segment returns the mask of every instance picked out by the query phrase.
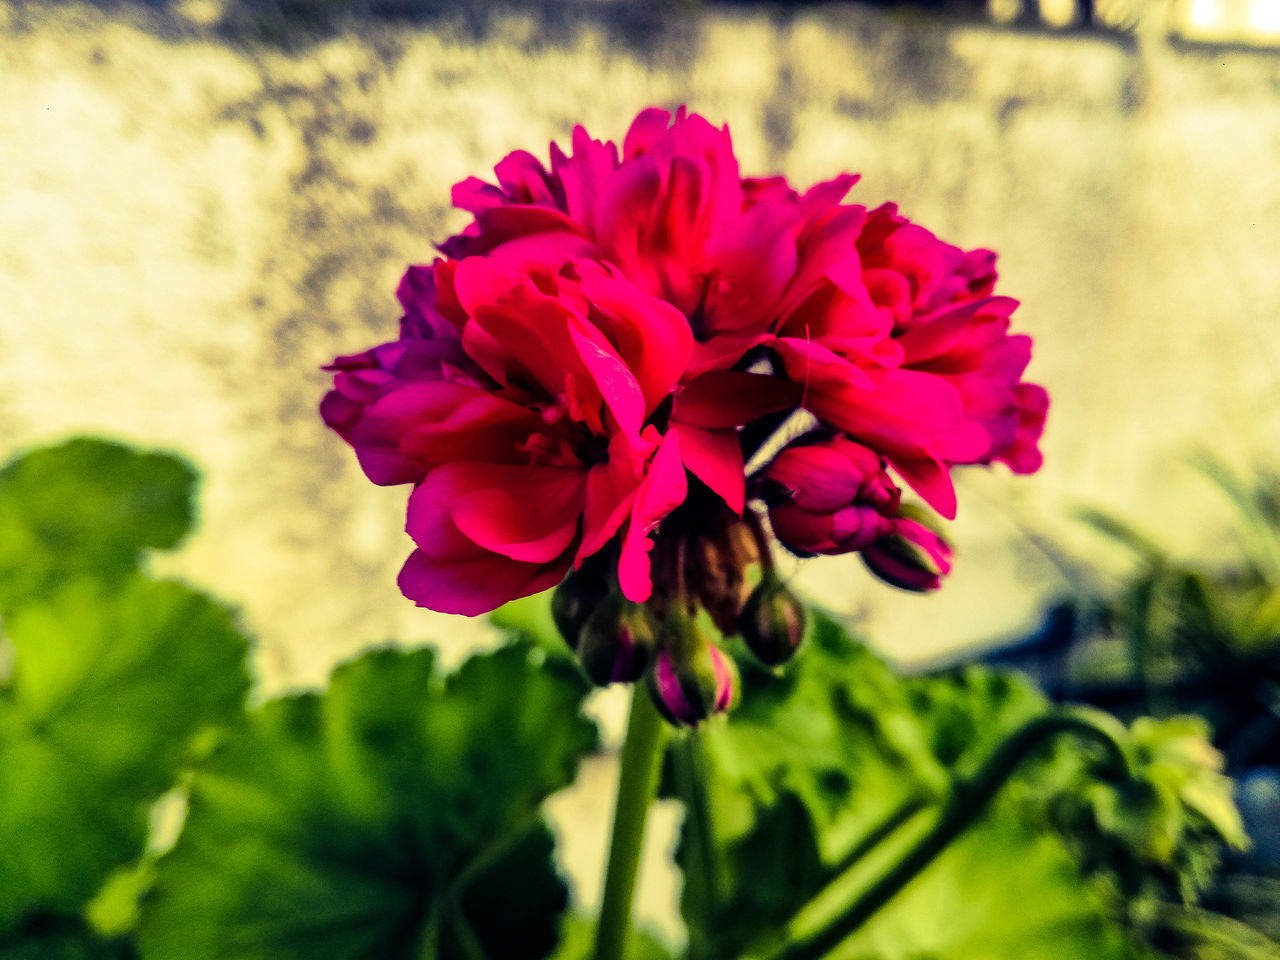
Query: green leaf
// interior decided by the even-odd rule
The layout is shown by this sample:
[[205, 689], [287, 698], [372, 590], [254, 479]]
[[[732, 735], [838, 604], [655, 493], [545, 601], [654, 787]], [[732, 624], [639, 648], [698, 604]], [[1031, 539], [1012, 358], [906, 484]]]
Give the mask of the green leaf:
[[81, 918], [40, 915], [32, 918], [21, 928], [0, 935], [0, 960], [135, 960], [136, 954], [131, 943], [124, 939], [107, 938], [95, 932]]
[[954, 670], [902, 680], [910, 701], [924, 727], [929, 745], [937, 759], [954, 774], [968, 772], [985, 760], [1006, 735], [1050, 708], [1043, 694], [1021, 675], [968, 664]]
[[903, 686], [886, 665], [861, 645], [850, 640], [834, 621], [816, 614], [800, 654], [780, 675], [762, 668], [747, 655], [739, 659], [743, 685], [741, 703], [726, 723], [706, 724], [699, 733], [719, 842], [728, 843], [748, 833], [760, 812], [774, 806], [784, 794], [799, 799], [818, 832], [823, 858], [838, 857], [858, 836], [867, 819], [892, 804], [920, 796], [935, 797], [946, 784], [946, 773], [933, 754]]
[[490, 621], [513, 638], [543, 648], [549, 656], [570, 661], [575, 660], [574, 654], [559, 632], [550, 612], [550, 599], [553, 591], [544, 592], [509, 602], [491, 613]]
[[748, 832], [720, 849], [709, 862], [707, 852], [699, 849], [700, 836], [686, 823], [675, 859], [685, 878], [681, 905], [688, 924], [689, 958], [736, 957], [751, 943], [781, 928], [810, 896], [820, 890], [829, 877], [816, 847], [816, 834], [806, 808], [790, 793], [762, 811]]
[[[806, 937], [843, 912], [934, 820], [953, 782], [981, 766], [1008, 735], [1048, 709], [1045, 699], [1022, 678], [977, 667], [903, 681], [829, 620], [819, 617], [800, 657], [781, 678], [743, 663], [744, 691], [741, 707], [724, 724], [709, 724], [669, 752], [669, 785], [687, 809], [676, 858], [686, 877], [681, 903], [689, 933], [689, 960], [727, 960], [741, 956], [771, 956], [787, 935]], [[892, 899], [835, 956], [887, 960], [1118, 959], [1132, 955], [1124, 937], [1055, 833], [1032, 828], [1033, 821], [1011, 797], [998, 798], [985, 816]], [[1020, 779], [1040, 764], [1028, 763]]]
[[190, 465], [168, 454], [138, 452], [116, 443], [80, 437], [55, 447], [36, 450], [8, 464], [0, 473], [0, 604], [7, 608], [40, 595], [64, 581], [86, 574], [102, 578], [118, 577], [136, 568], [142, 549], [168, 549], [176, 546], [192, 527], [192, 495], [197, 477]]
[[0, 691], [0, 930], [34, 911], [76, 912], [113, 868], [137, 859], [144, 847], [149, 803], [173, 785], [194, 736], [209, 725], [227, 720], [238, 709], [248, 685], [243, 663], [246, 644], [226, 609], [181, 584], [150, 582], [135, 574], [112, 586], [86, 579], [71, 582], [47, 599], [30, 601], [4, 622], [16, 656], [9, 686]]
[[1132, 957], [1132, 950], [1080, 877], [1079, 872], [1056, 836], [1035, 832], [1001, 810], [975, 824], [831, 956], [837, 960], [1043, 960], [1121, 960]]
[[552, 949], [566, 892], [554, 869], [551, 838], [538, 812], [544, 797], [572, 782], [579, 759], [597, 746], [594, 726], [579, 713], [587, 685], [569, 664], [550, 660], [525, 644], [473, 659], [446, 680], [437, 675], [431, 651], [378, 650], [336, 669], [325, 695], [308, 694], [267, 703], [193, 778], [187, 825], [173, 851], [158, 862], [156, 881], [141, 931], [142, 955], [160, 960], [344, 960], [443, 957], [540, 958]]
[[1211, 745], [1207, 723], [1199, 716], [1182, 716], [1165, 719], [1140, 718], [1133, 724], [1133, 734], [1148, 777], [1168, 790], [1187, 810], [1194, 811], [1220, 840], [1237, 849], [1245, 849], [1249, 843], [1239, 811], [1234, 802], [1234, 783], [1222, 773], [1225, 758]]

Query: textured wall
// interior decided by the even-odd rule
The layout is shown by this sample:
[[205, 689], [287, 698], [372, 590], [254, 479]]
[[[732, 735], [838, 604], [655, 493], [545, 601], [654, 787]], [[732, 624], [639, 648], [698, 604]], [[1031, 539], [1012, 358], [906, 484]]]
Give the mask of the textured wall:
[[814, 11], [790, 20], [729, 8], [678, 21], [666, 33], [629, 47], [596, 21], [547, 30], [529, 16], [496, 20], [486, 38], [447, 26], [369, 29], [296, 52], [133, 26], [84, 8], [9, 15], [0, 39], [0, 371], [8, 388], [0, 402], [4, 451], [81, 429], [184, 450], [207, 472], [203, 525], [176, 567], [241, 604], [263, 643], [262, 669], [269, 685], [317, 680], [335, 657], [371, 639], [429, 637], [460, 647], [483, 635], [476, 625], [422, 613], [397, 597], [392, 578], [408, 546], [400, 530], [403, 491], [372, 489], [314, 415], [325, 360], [389, 335], [397, 315], [392, 293], [403, 264], [432, 257], [431, 243], [462, 222], [446, 205], [449, 185], [519, 146], [541, 151], [580, 120], [599, 136], [618, 136], [639, 106], [684, 103], [732, 126], [745, 171], [783, 171], [804, 183], [846, 168], [864, 173], [857, 197], [873, 204], [891, 198], [949, 240], [1001, 250], [1004, 291], [1024, 300], [1017, 322], [1038, 339], [1032, 374], [1054, 393], [1044, 473], [1030, 482], [975, 470], [966, 479], [956, 537], [962, 556], [948, 590], [924, 601], [872, 587], [855, 560], [824, 561], [801, 571], [806, 584], [835, 608], [864, 611], [876, 642], [895, 655], [913, 659], [1025, 624], [1037, 591], [1053, 587], [1053, 568], [1024, 546], [1010, 551], [1015, 518], [1036, 528], [1061, 524], [1067, 502], [1093, 499], [1133, 513], [1182, 543], [1202, 538], [1203, 485], [1175, 462], [1193, 443], [1206, 442], [1234, 457], [1266, 448], [1277, 431], [1280, 283], [1280, 65], [1266, 54], [1192, 52], [890, 19], [855, 7]]
[[[453, 657], [487, 637], [482, 625], [417, 610], [396, 593], [393, 577], [409, 547], [401, 531], [404, 491], [373, 488], [315, 415], [326, 360], [389, 336], [398, 315], [392, 294], [401, 269], [462, 222], [446, 205], [450, 185], [520, 146], [538, 151], [582, 121], [598, 136], [617, 137], [640, 106], [683, 103], [732, 128], [745, 171], [783, 171], [804, 183], [849, 168], [865, 175], [856, 198], [872, 204], [889, 199], [951, 241], [1002, 251], [1003, 290], [1023, 300], [1017, 322], [1038, 341], [1031, 374], [1054, 394], [1043, 473], [1030, 481], [976, 470], [962, 483], [958, 570], [938, 597], [901, 597], [871, 583], [855, 560], [826, 560], [801, 570], [802, 582], [835, 609], [861, 612], [876, 644], [910, 660], [1024, 626], [1058, 575], [1018, 529], [1071, 533], [1065, 509], [1077, 501], [1104, 502], [1188, 548], [1209, 544], [1221, 508], [1177, 458], [1202, 443], [1237, 461], [1275, 456], [1280, 404], [1280, 63], [1265, 54], [1182, 50], [891, 19], [857, 8], [815, 10], [789, 20], [735, 8], [711, 9], [630, 46], [603, 25], [562, 20], [552, 33], [527, 15], [496, 20], [486, 37], [451, 27], [371, 28], [287, 54], [267, 44], [227, 43], [202, 30], [151, 29], [75, 6], [0, 12], [0, 413], [0, 454], [82, 430], [183, 451], [206, 472], [201, 531], [167, 567], [238, 603], [261, 642], [260, 670], [267, 689], [320, 681], [333, 660], [377, 639], [435, 640]], [[585, 793], [558, 801], [574, 820], [604, 808], [602, 771], [593, 771]], [[590, 900], [596, 828], [569, 848]], [[669, 916], [672, 888], [660, 878], [649, 883], [650, 916]]]

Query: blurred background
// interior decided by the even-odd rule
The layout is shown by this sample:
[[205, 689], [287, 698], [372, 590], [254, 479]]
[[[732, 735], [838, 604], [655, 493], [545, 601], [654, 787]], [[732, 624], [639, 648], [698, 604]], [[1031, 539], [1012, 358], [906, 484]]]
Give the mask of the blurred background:
[[[639, 108], [682, 104], [731, 129], [744, 174], [784, 173], [801, 186], [847, 169], [863, 175], [851, 199], [873, 206], [889, 199], [947, 241], [1000, 252], [1000, 291], [1022, 301], [1014, 322], [1037, 343], [1029, 375], [1053, 396], [1041, 473], [1029, 479], [973, 468], [961, 478], [955, 573], [937, 596], [903, 596], [874, 585], [854, 557], [796, 566], [797, 584], [833, 612], [849, 615], [881, 654], [906, 666], [935, 663], [1037, 630], [1047, 603], [1080, 587], [1071, 574], [1081, 563], [1125, 576], [1134, 554], [1079, 522], [1080, 509], [1098, 506], [1154, 536], [1172, 560], [1226, 556], [1233, 548], [1230, 499], [1191, 462], [1204, 453], [1246, 477], [1280, 459], [1280, 0], [955, 0], [919, 5], [612, 2], [473, 4], [402, 0], [154, 0], [148, 3], [10, 3], [0, 11], [0, 454], [84, 432], [182, 452], [204, 473], [198, 532], [161, 567], [237, 604], [258, 644], [255, 665], [262, 694], [321, 684], [334, 663], [376, 641], [434, 642], [451, 662], [496, 640], [488, 624], [416, 610], [394, 587], [409, 544], [402, 531], [405, 490], [374, 488], [315, 412], [328, 380], [320, 365], [394, 336], [398, 276], [467, 220], [448, 207], [449, 187], [520, 147], [542, 156], [581, 122], [598, 138], [619, 138]], [[580, 789], [556, 800], [582, 901], [593, 904], [613, 776], [607, 760], [587, 769]], [[676, 813], [660, 814], [642, 914], [665, 924], [676, 896], [662, 873]], [[599, 710], [608, 721], [620, 704], [607, 696]]]

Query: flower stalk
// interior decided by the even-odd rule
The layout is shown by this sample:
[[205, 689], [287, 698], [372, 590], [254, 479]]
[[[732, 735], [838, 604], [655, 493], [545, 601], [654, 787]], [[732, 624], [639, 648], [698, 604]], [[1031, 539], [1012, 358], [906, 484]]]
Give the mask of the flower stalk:
[[1026, 758], [1059, 733], [1070, 733], [1096, 741], [1106, 751], [1106, 764], [1116, 776], [1129, 777], [1133, 766], [1124, 745], [1124, 732], [1115, 719], [1099, 711], [1078, 709], [1049, 715], [1031, 721], [1004, 741], [972, 779], [955, 785], [935, 825], [832, 921], [809, 936], [794, 937], [789, 944], [771, 956], [771, 960], [817, 960], [833, 951], [941, 854], [979, 815]]
[[629, 933], [633, 900], [649, 810], [656, 795], [667, 728], [644, 688], [633, 687], [627, 731], [621, 755], [619, 781], [600, 918], [597, 932], [595, 960], [623, 960]]

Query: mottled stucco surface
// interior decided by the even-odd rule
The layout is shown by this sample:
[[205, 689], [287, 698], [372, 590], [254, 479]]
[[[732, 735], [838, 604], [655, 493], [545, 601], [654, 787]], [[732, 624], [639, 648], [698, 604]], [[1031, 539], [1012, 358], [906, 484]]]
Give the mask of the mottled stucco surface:
[[[618, 137], [639, 107], [684, 104], [731, 128], [745, 172], [784, 172], [803, 184], [848, 168], [864, 174], [855, 199], [873, 205], [889, 198], [950, 241], [1000, 250], [1003, 291], [1022, 300], [1016, 323], [1037, 339], [1030, 375], [1054, 395], [1043, 472], [1030, 480], [979, 469], [962, 480], [956, 573], [937, 597], [904, 597], [872, 584], [855, 559], [820, 560], [799, 569], [799, 582], [833, 609], [859, 615], [873, 642], [891, 656], [913, 662], [1026, 627], [1060, 575], [1022, 533], [1060, 537], [1088, 556], [1097, 546], [1068, 520], [1072, 504], [1101, 503], [1148, 526], [1181, 550], [1212, 549], [1224, 510], [1181, 459], [1201, 444], [1236, 463], [1275, 459], [1280, 402], [1280, 61], [1268, 54], [1029, 34], [887, 16], [849, 5], [785, 17], [745, 7], [708, 8], [632, 44], [594, 15], [578, 23], [561, 15], [554, 31], [530, 13], [495, 17], [483, 33], [444, 21], [413, 26], [369, 25], [287, 52], [266, 42], [230, 41], [171, 16], [160, 25], [67, 5], [0, 13], [0, 454], [84, 431], [182, 451], [205, 472], [200, 531], [163, 566], [238, 604], [259, 643], [258, 668], [265, 691], [321, 682], [333, 662], [373, 641], [436, 642], [451, 660], [492, 639], [483, 624], [417, 610], [397, 594], [393, 578], [409, 547], [402, 530], [405, 491], [373, 488], [314, 412], [327, 381], [320, 364], [393, 335], [397, 276], [464, 220], [447, 206], [450, 185], [520, 147], [539, 153], [581, 121], [597, 136]], [[606, 805], [606, 773], [591, 767], [584, 792], [559, 800], [571, 822]], [[598, 840], [571, 842], [584, 897], [591, 901]], [[672, 892], [660, 879], [650, 881], [646, 914], [669, 919]]]

